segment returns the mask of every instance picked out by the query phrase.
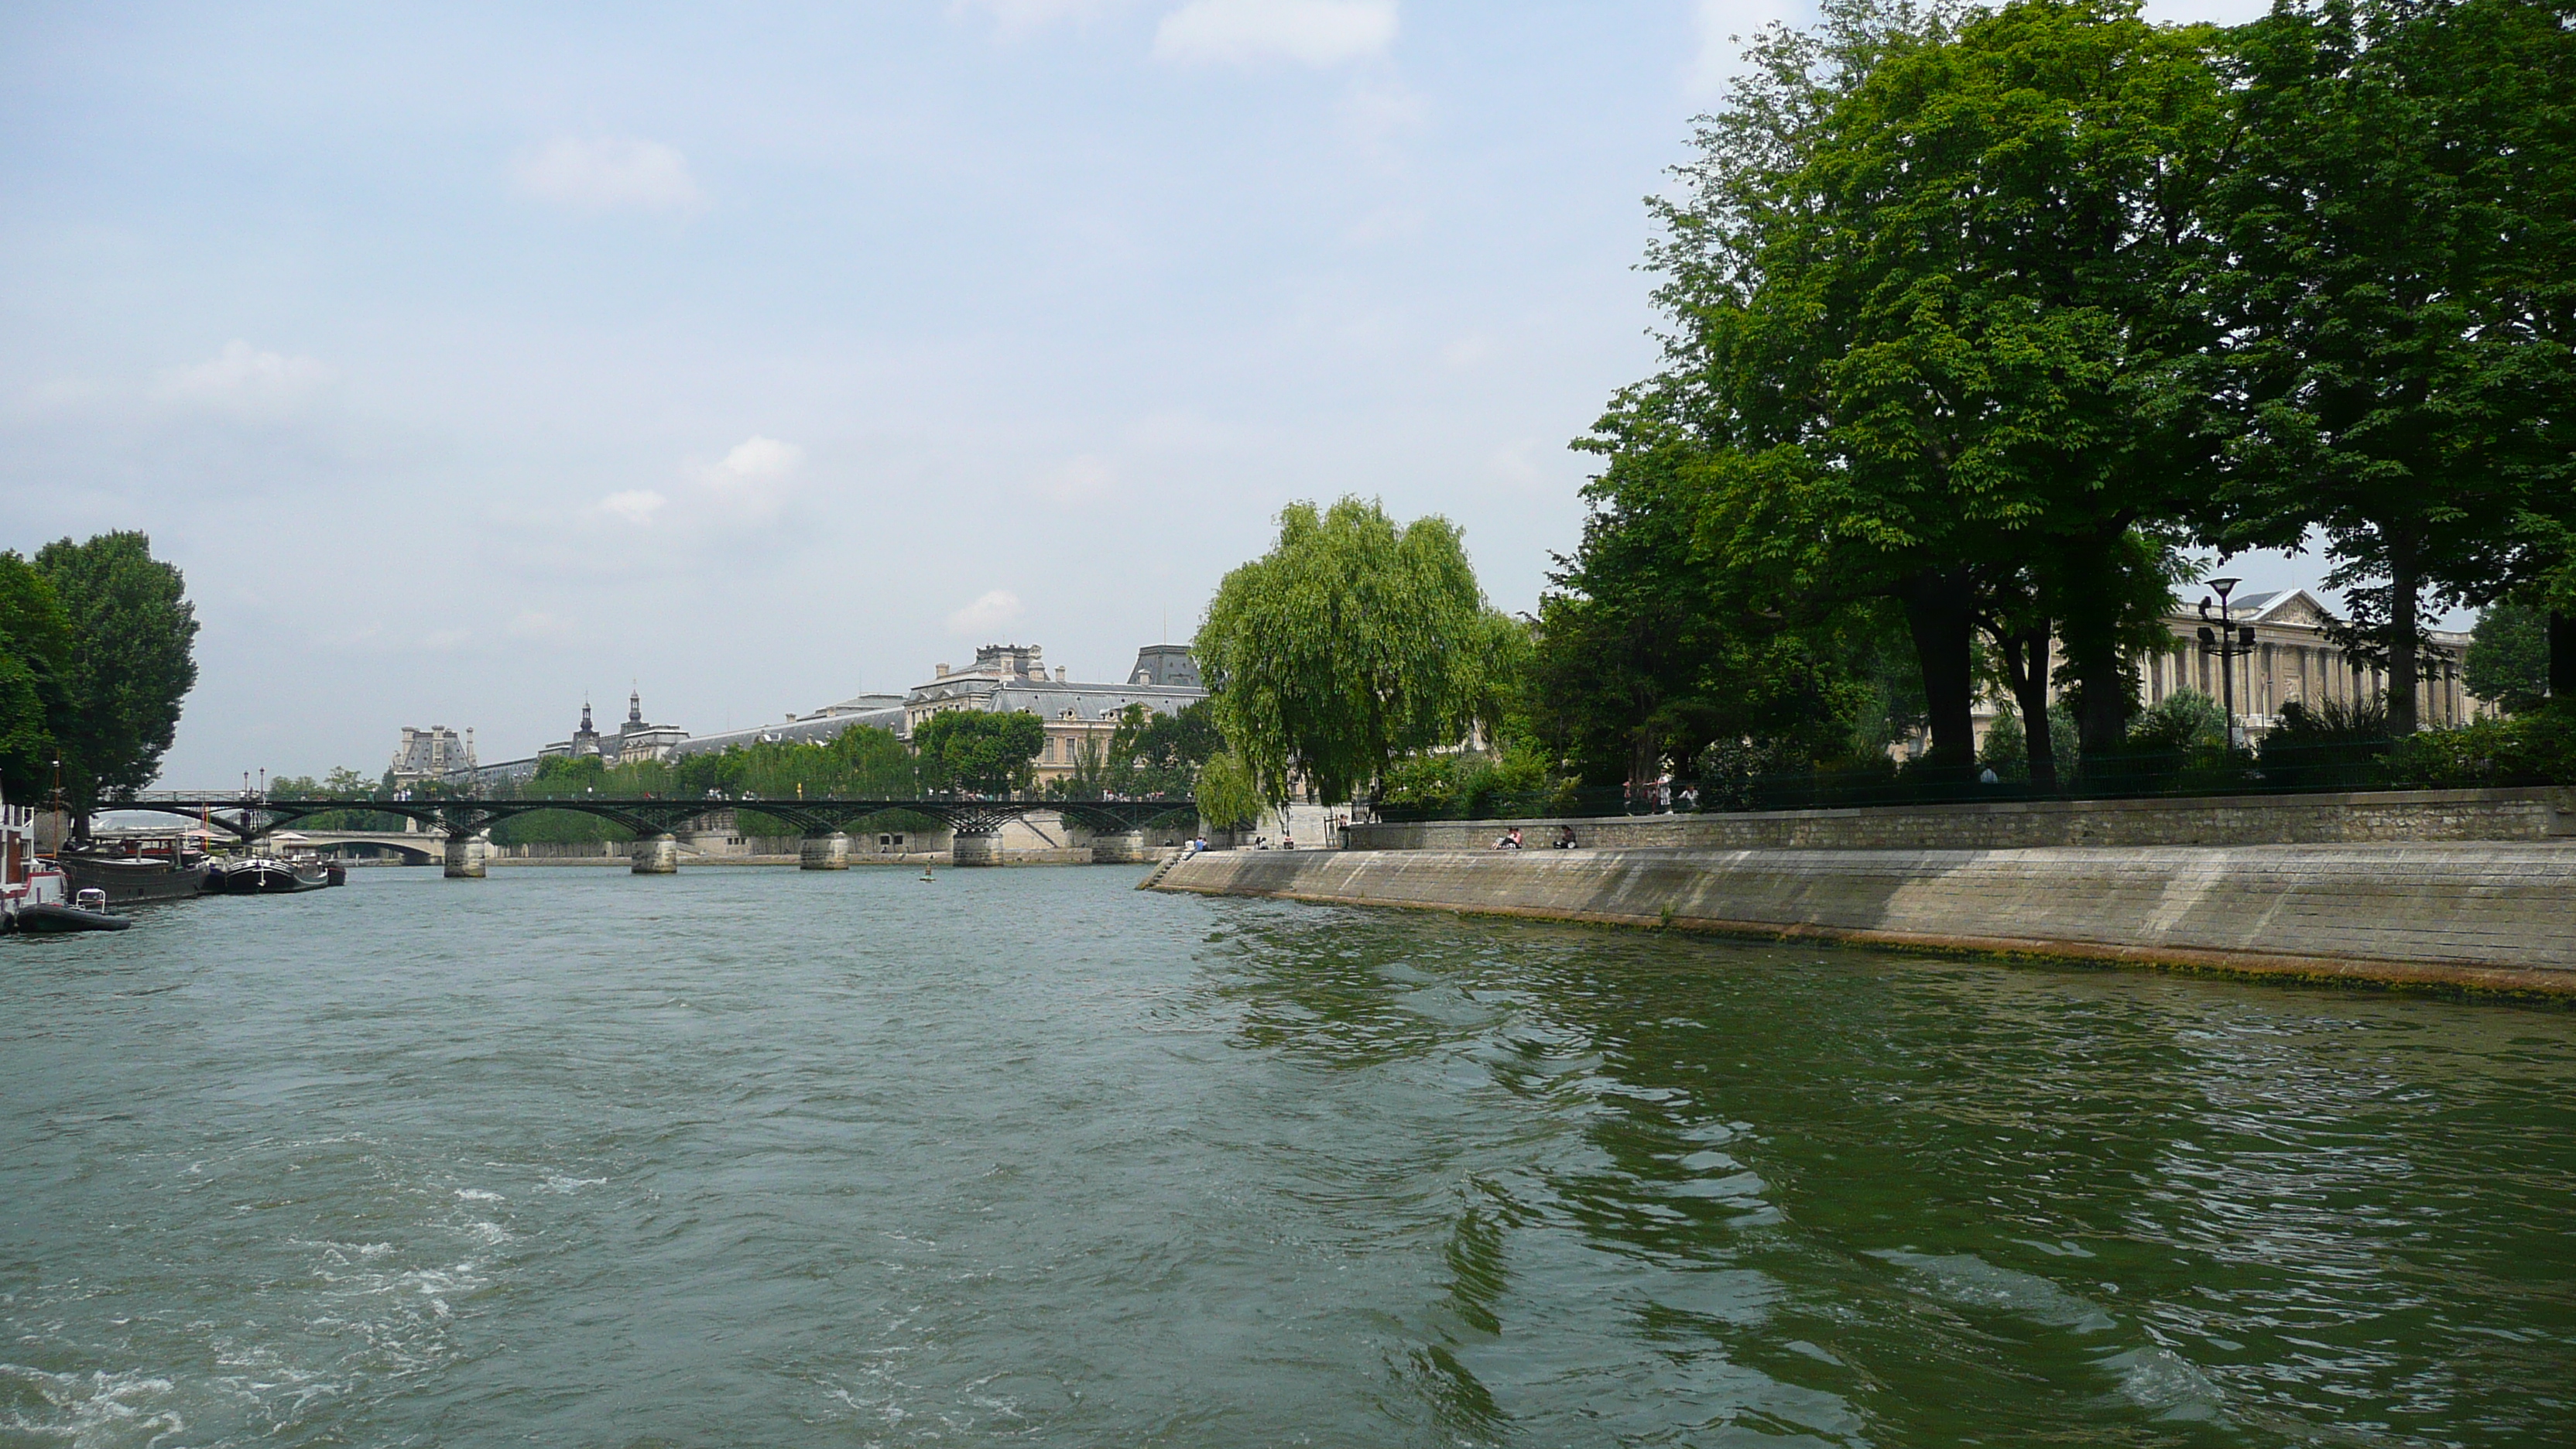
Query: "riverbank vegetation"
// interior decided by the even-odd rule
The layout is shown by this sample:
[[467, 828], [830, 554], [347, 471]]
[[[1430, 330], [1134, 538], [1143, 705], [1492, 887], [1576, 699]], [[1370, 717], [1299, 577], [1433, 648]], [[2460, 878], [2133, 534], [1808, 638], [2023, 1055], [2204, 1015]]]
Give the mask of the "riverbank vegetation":
[[[1416, 523], [1434, 568], [1397, 555], [1394, 527], [1365, 504], [1291, 508], [1274, 553], [1228, 576], [1198, 641], [1226, 737], [1272, 801], [1309, 787], [1325, 801], [1372, 793], [1397, 810], [1471, 814], [1602, 790], [1714, 804], [1987, 794], [2576, 781], [2564, 714], [2576, 689], [2576, 149], [2576, 38], [2557, 7], [2526, 0], [2292, 2], [2243, 27], [2151, 25], [2128, 3], [1961, 5], [1829, 0], [1816, 27], [1764, 32], [1723, 107], [1700, 121], [1646, 259], [1665, 324], [1663, 369], [1617, 394], [1580, 448], [1597, 457], [1584, 532], [1524, 630], [1497, 627], [1444, 520]], [[2190, 696], [2139, 709], [2141, 660], [2176, 645], [2163, 619], [2211, 561], [2254, 548], [2318, 550], [2351, 615], [2334, 642], [2387, 685], [2369, 709], [2288, 710], [2259, 751], [2231, 745], [2217, 706]], [[2454, 606], [2491, 611], [2471, 683], [2512, 713], [2453, 731], [2418, 731], [2429, 619]], [[2005, 706], [1981, 753], [1973, 716], [1981, 698]], [[1919, 736], [1929, 747], [1900, 765], [1890, 746]]]
[[67, 537], [41, 547], [32, 558], [0, 551], [0, 790], [12, 804], [33, 804], [53, 796], [58, 760], [62, 792], [83, 814], [101, 800], [149, 785], [173, 739], [183, 700], [197, 678], [192, 650], [198, 626], [179, 569], [152, 557], [148, 538], [140, 532], [111, 532], [77, 542]]

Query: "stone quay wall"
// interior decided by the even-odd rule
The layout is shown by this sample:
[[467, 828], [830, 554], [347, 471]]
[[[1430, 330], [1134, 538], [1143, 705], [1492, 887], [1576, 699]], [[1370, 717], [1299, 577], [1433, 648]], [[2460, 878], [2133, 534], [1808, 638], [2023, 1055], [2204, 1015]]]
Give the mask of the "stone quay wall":
[[1487, 848], [1507, 829], [1520, 827], [1527, 847], [1543, 847], [1570, 824], [1581, 847], [1608, 849], [2027, 849], [2052, 847], [2382, 843], [2408, 841], [2543, 841], [2576, 839], [2576, 788], [2372, 792], [2086, 801], [2031, 801], [1752, 813], [1364, 824], [1349, 828], [1349, 846], [1361, 850], [1471, 850]]
[[2423, 985], [2576, 997], [2576, 841], [2187, 847], [2047, 847], [2024, 849], [1649, 849], [1212, 852], [1169, 864], [1147, 880], [1154, 889], [1788, 937], [1814, 937], [1893, 946], [2084, 959], [2321, 980]]

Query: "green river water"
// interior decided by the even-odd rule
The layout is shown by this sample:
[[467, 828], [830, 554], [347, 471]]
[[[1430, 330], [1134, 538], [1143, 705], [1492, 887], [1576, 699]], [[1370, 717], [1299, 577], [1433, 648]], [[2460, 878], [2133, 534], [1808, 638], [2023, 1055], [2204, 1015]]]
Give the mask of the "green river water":
[[1132, 891], [1133, 869], [809, 873], [708, 867], [657, 880], [610, 870], [520, 868], [458, 883], [425, 869], [357, 871], [344, 891], [154, 908], [121, 936], [0, 942], [0, 1445], [2563, 1445], [2576, 1442], [2576, 1012]]

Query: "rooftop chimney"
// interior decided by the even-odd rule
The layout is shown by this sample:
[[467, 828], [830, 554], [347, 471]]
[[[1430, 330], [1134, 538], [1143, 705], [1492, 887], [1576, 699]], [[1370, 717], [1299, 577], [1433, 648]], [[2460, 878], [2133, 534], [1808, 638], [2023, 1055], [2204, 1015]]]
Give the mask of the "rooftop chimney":
[[950, 671], [950, 665], [944, 662], [935, 665], [935, 677], [945, 677]]
[[1058, 683], [1068, 682], [1068, 669], [1064, 666], [1057, 666], [1055, 670], [1055, 678]]

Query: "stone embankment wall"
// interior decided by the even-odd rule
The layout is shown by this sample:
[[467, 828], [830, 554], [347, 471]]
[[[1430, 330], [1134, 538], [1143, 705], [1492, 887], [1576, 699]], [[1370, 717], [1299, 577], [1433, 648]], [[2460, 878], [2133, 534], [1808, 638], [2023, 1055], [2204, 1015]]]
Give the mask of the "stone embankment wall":
[[2440, 985], [2576, 996], [2576, 842], [1967, 850], [1628, 850], [1215, 852], [1176, 862], [1148, 879], [1157, 890], [1255, 896], [1948, 949], [2069, 957], [2312, 978]]
[[1594, 848], [2023, 849], [2043, 847], [2371, 843], [2398, 841], [2539, 841], [2576, 838], [2576, 788], [2416, 791], [2093, 801], [2026, 801], [1934, 806], [1554, 820], [1451, 821], [1353, 826], [1348, 844], [1362, 850], [1482, 849], [1515, 825], [1532, 847], [1554, 840], [1559, 825], [1574, 825], [1579, 845]]

